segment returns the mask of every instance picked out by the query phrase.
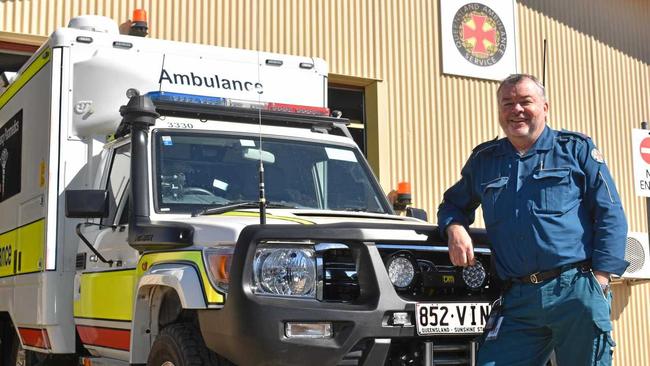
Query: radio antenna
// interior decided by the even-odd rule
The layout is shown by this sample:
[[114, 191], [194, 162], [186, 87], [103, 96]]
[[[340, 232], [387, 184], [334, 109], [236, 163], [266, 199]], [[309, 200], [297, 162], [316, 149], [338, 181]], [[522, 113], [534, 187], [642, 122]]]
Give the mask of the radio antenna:
[[542, 84], [545, 88], [546, 65], [547, 51], [547, 41], [545, 38], [543, 41], [543, 61], [542, 80]]
[[[258, 171], [259, 179], [259, 209], [260, 225], [266, 225], [266, 202], [265, 193], [264, 172], [264, 168], [262, 156], [263, 150], [263, 144], [262, 133], [261, 98], [263, 91], [263, 87], [260, 81], [261, 77], [261, 66], [260, 54], [261, 52], [259, 43], [260, 37], [260, 29], [259, 18], [257, 24], [257, 37], [256, 41], [257, 45], [257, 57], [258, 61], [257, 74], [257, 83], [256, 88], [258, 96], [258, 116], [259, 138], [259, 167]], [[259, 12], [255, 15], [259, 17]]]

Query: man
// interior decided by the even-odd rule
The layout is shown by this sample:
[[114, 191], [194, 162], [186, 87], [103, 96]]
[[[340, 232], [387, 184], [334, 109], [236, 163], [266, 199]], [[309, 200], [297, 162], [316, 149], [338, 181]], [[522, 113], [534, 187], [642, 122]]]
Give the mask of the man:
[[481, 144], [475, 148], [461, 172], [461, 179], [445, 193], [438, 212], [438, 224], [442, 233], [447, 234], [450, 259], [455, 266], [466, 266], [474, 264], [473, 245], [466, 228], [473, 222], [475, 209], [481, 204], [488, 235], [490, 239], [499, 277], [505, 281], [506, 287], [500, 306], [495, 306], [494, 326], [483, 335], [478, 357], [478, 365], [544, 365], [553, 349], [559, 365], [610, 365], [614, 343], [611, 337], [609, 274], [623, 274], [628, 264], [624, 259], [627, 224], [616, 187], [600, 153], [588, 137], [572, 132], [552, 130], [546, 125], [548, 106], [543, 85], [532, 75], [518, 74], [504, 79], [497, 91], [499, 122], [506, 137]]

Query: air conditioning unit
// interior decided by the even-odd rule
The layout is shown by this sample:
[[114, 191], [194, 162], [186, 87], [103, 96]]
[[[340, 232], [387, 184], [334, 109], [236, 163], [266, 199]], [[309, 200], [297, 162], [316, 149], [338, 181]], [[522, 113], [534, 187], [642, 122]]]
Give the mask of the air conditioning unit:
[[630, 264], [626, 271], [622, 276], [622, 278], [633, 279], [650, 279], [650, 250], [648, 233], [638, 232], [628, 232], [626, 243], [625, 258]]

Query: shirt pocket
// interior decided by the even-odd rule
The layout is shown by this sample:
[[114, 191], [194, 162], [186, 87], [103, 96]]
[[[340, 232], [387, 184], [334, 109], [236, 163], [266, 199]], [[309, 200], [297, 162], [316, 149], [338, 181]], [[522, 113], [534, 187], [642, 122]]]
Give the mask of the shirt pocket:
[[571, 193], [572, 186], [571, 183], [571, 168], [555, 168], [539, 170], [533, 174], [533, 178], [537, 194], [535, 198], [535, 211], [540, 213], [557, 214], [565, 214], [573, 205], [573, 199]]
[[483, 211], [484, 218], [486, 225], [495, 224], [502, 215], [497, 208], [499, 198], [506, 188], [509, 178], [507, 177], [500, 177], [481, 184], [482, 194], [482, 198], [481, 202]]

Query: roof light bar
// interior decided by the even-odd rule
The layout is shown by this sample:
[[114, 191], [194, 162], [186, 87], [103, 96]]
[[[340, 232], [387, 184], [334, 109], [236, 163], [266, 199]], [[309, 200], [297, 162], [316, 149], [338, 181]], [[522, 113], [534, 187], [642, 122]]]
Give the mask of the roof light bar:
[[277, 103], [268, 103], [267, 110], [274, 111], [292, 113], [298, 113], [303, 114], [312, 115], [329, 116], [329, 108], [310, 106], [306, 106], [289, 104]]
[[188, 94], [168, 92], [150, 92], [146, 94], [155, 102], [158, 101], [162, 101], [180, 103], [198, 104], [202, 105], [225, 106], [227, 105], [227, 101], [225, 98], [217, 97], [204, 96]]
[[277, 103], [259, 102], [255, 101], [231, 99], [219, 97], [205, 96], [179, 93], [167, 92], [150, 92], [146, 94], [155, 102], [166, 102], [213, 106], [230, 107], [255, 110], [261, 110], [265, 111], [318, 116], [329, 116], [330, 109], [322, 107]]

